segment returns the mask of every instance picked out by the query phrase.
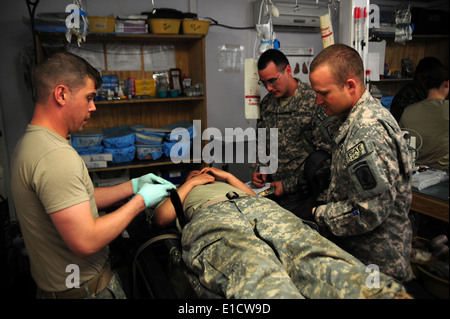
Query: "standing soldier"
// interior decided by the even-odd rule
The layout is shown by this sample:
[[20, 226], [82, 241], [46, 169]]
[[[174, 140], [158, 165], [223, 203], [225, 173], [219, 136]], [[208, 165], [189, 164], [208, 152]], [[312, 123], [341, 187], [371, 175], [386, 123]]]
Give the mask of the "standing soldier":
[[[268, 175], [260, 172], [261, 164], [257, 163], [252, 166], [254, 172], [252, 178], [253, 186], [262, 187], [269, 181], [275, 188], [275, 200], [283, 207], [297, 214], [303, 205], [299, 193], [298, 183], [302, 180], [303, 166], [306, 159], [316, 148], [313, 142], [314, 138], [313, 119], [319, 115], [326, 116], [320, 106], [315, 104], [315, 94], [309, 85], [300, 81], [292, 76], [292, 69], [286, 56], [280, 50], [270, 49], [262, 54], [258, 61], [258, 71], [261, 83], [270, 92], [263, 99], [261, 103], [261, 118], [258, 122], [258, 128], [265, 128], [268, 133], [270, 128], [278, 128], [278, 166], [276, 171]], [[271, 135], [267, 134], [266, 148], [269, 148]], [[260, 146], [263, 141], [258, 141], [258, 151]]]
[[375, 100], [371, 96], [364, 86], [364, 68], [360, 55], [353, 49], [341, 43], [325, 48], [313, 61], [310, 68], [310, 83], [317, 96], [317, 104], [321, 104], [327, 115], [340, 114], [347, 117], [334, 138], [336, 145], [332, 153], [331, 180], [328, 191], [327, 204], [319, 206], [312, 211], [316, 221], [332, 240], [366, 264], [376, 264], [382, 272], [402, 281], [408, 281], [413, 277], [409, 262], [412, 232], [408, 214], [412, 198], [410, 183], [411, 165], [407, 146], [397, 123], [390, 113]]

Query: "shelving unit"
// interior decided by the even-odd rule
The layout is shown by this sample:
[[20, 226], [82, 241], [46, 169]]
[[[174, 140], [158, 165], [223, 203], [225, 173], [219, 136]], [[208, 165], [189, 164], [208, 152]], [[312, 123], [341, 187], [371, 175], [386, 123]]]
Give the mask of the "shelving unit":
[[[421, 59], [427, 56], [433, 56], [437, 58], [444, 64], [448, 64], [449, 58], [449, 35], [413, 35], [413, 39], [404, 44], [396, 43], [394, 40], [394, 36], [385, 36], [386, 44], [385, 63], [388, 63], [390, 69], [401, 69], [401, 60], [404, 58], [408, 58], [412, 60], [415, 66], [416, 66]], [[407, 81], [413, 80], [409, 78], [399, 78], [397, 79], [384, 79], [374, 82], [382, 92], [391, 95], [395, 95], [397, 91], [405, 85]]]
[[[105, 65], [107, 69], [107, 56], [105, 48], [108, 43], [128, 43], [139, 44], [141, 49], [141, 71], [121, 71], [103, 70], [101, 75], [118, 74], [120, 80], [132, 77], [137, 80], [151, 78], [154, 72], [144, 71], [144, 58], [142, 53], [143, 45], [147, 44], [156, 45], [170, 45], [174, 47], [175, 52], [176, 68], [180, 69], [181, 73], [192, 79], [192, 84], [203, 83], [203, 95], [196, 97], [181, 96], [177, 97], [123, 100], [113, 101], [99, 101], [95, 103], [97, 110], [93, 112], [85, 128], [104, 128], [138, 124], [150, 127], [157, 128], [181, 121], [201, 120], [201, 131], [205, 130], [207, 125], [206, 86], [205, 51], [205, 35], [169, 35], [139, 34], [135, 35], [108, 33], [95, 33], [88, 34], [86, 43], [102, 43], [104, 50]], [[126, 169], [138, 169], [147, 168], [151, 170], [161, 166], [174, 165], [168, 158], [152, 161], [145, 161], [135, 160], [131, 162], [116, 164], [110, 164], [107, 168], [95, 169], [90, 169], [90, 172]], [[42, 33], [37, 34], [36, 38], [38, 62], [45, 56], [45, 41], [53, 42], [53, 47], [59, 47], [54, 43], [60, 43], [62, 47], [66, 40], [63, 34], [57, 33]]]

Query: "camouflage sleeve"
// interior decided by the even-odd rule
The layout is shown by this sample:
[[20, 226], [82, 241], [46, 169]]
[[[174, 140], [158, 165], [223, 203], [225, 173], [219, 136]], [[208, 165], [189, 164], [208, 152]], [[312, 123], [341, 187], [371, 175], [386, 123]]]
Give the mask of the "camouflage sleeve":
[[292, 103], [296, 103], [299, 107], [299, 111], [292, 114], [289, 120], [286, 121], [283, 128], [285, 132], [279, 138], [279, 152], [280, 156], [279, 161], [280, 171], [277, 177], [282, 181], [283, 189], [286, 194], [293, 194], [298, 192], [298, 188], [299, 180], [303, 178], [303, 172], [305, 160], [316, 148], [314, 144], [313, 124], [313, 120], [318, 107], [315, 102], [315, 93], [309, 87], [305, 87], [302, 92], [301, 96], [297, 97]]
[[324, 226], [337, 236], [355, 235], [365, 233], [379, 226], [393, 210], [398, 209], [395, 205], [396, 190], [394, 184], [400, 174], [396, 150], [393, 146], [394, 142], [381, 124], [374, 121], [368, 125], [358, 130], [356, 138], [347, 144], [351, 146], [339, 153], [339, 157], [344, 163], [342, 167], [347, 167], [341, 171], [331, 170], [338, 176], [330, 186], [329, 192], [333, 193], [342, 194], [338, 200], [318, 207], [315, 212], [315, 217], [318, 224]]
[[294, 193], [298, 191], [298, 185], [299, 177], [301, 173], [300, 171], [304, 168], [302, 164], [301, 166], [297, 167], [293, 173], [288, 177], [281, 180], [282, 182], [283, 190], [286, 194], [290, 194]]

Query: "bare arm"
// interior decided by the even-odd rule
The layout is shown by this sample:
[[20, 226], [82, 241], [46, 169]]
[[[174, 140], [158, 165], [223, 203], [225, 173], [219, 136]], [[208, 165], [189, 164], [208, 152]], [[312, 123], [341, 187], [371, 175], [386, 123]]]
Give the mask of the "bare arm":
[[[92, 215], [91, 210], [90, 202], [86, 201], [61, 210], [51, 214], [50, 217], [66, 244], [73, 253], [82, 258], [85, 258], [97, 252], [107, 245], [118, 236], [139, 213], [146, 208], [144, 197], [140, 194], [136, 194], [131, 200], [113, 212], [95, 219]], [[111, 205], [134, 194], [131, 181], [129, 181], [115, 186], [95, 188], [94, 193], [95, 198], [98, 209], [102, 209]], [[154, 194], [155, 198], [163, 195]]]
[[[167, 225], [175, 220], [176, 216], [176, 212], [174, 207], [169, 197], [162, 205], [161, 205], [156, 209], [153, 218], [154, 222], [159, 226], [163, 226]], [[180, 198], [182, 204], [189, 193], [195, 186], [202, 185], [209, 183], [214, 182], [214, 177], [208, 174], [200, 174], [200, 173], [185, 182], [177, 191]]]
[[143, 211], [145, 208], [144, 198], [138, 194], [125, 204], [115, 211], [101, 217], [94, 219], [91, 212], [90, 202], [86, 201], [51, 214], [50, 217], [69, 248], [73, 253], [82, 258], [86, 258], [102, 249], [119, 235], [139, 212]]
[[[195, 186], [202, 185], [213, 182], [216, 180], [223, 180], [235, 187], [251, 195], [257, 196], [250, 188], [233, 175], [231, 173], [212, 167], [207, 167], [197, 173], [191, 178], [186, 181], [178, 190], [178, 194], [182, 203], [183, 203], [186, 197]], [[170, 199], [168, 199], [156, 209], [153, 219], [157, 225], [164, 226], [174, 221], [176, 217], [175, 209]]]
[[215, 178], [217, 180], [224, 180], [229, 184], [232, 186], [237, 188], [245, 192], [250, 195], [256, 196], [256, 193], [236, 177], [230, 173], [213, 167], [206, 167], [200, 172], [203, 173], [208, 173], [212, 174]]
[[133, 195], [133, 190], [131, 180], [121, 184], [113, 186], [107, 187], [96, 187], [94, 190], [94, 195], [98, 209], [100, 210], [109, 207], [113, 204], [117, 203], [117, 202], [126, 198]]

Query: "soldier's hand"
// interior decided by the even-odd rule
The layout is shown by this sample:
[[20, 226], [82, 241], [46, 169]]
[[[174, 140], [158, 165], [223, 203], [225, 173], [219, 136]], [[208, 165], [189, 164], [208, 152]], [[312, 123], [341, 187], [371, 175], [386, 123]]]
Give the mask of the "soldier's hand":
[[132, 179], [132, 185], [134, 194], [137, 194], [140, 189], [147, 183], [152, 184], [164, 184], [171, 185], [175, 187], [172, 183], [168, 181], [163, 178], [153, 174], [154, 173], [148, 173], [148, 174], [141, 176], [142, 177]]
[[143, 197], [146, 207], [153, 207], [166, 198], [169, 197], [171, 189], [175, 189], [175, 186], [172, 184], [155, 184], [145, 183], [137, 193]]
[[283, 195], [284, 195], [284, 191], [283, 186], [281, 181], [271, 182], [271, 186], [275, 186], [275, 190], [274, 195], [280, 197]]
[[262, 174], [258, 172], [254, 172], [252, 176], [252, 183], [255, 187], [260, 188], [265, 186], [267, 177], [267, 174]]

